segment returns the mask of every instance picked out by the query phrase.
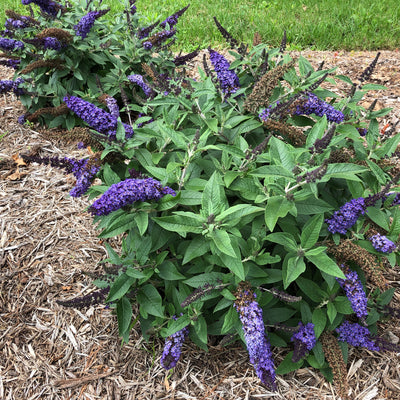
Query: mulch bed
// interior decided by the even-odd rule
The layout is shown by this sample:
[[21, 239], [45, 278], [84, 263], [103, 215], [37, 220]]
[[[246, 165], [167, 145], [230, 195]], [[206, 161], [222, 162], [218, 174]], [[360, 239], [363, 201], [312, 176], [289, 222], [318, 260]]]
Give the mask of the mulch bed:
[[[333, 386], [316, 370], [304, 368], [278, 379], [278, 393], [270, 393], [261, 385], [248, 359], [247, 351], [237, 344], [226, 348], [211, 345], [209, 353], [205, 353], [189, 343], [185, 344], [181, 360], [171, 375], [161, 368], [159, 361], [162, 351], [163, 341], [156, 339], [150, 343], [144, 343], [137, 325], [133, 328], [129, 343], [121, 348], [116, 318], [109, 309], [99, 306], [81, 310], [69, 309], [59, 306], [55, 301], [89, 293], [94, 290], [91, 274], [101, 271], [100, 261], [107, 258], [104, 240], [99, 240], [91, 218], [85, 211], [87, 200], [68, 197], [68, 191], [73, 187], [73, 179], [58, 170], [47, 166], [23, 165], [17, 154], [35, 150], [41, 155], [83, 157], [87, 155], [86, 150], [78, 150], [75, 144], [54, 137], [54, 133], [34, 127], [30, 128], [17, 124], [17, 117], [23, 113], [23, 107], [13, 95], [0, 95], [0, 136], [6, 134], [0, 141], [0, 399], [8, 400], [35, 399], [195, 399], [254, 399], [263, 398], [286, 399], [338, 399]], [[400, 377], [399, 354], [390, 353], [381, 354], [364, 350], [350, 349], [348, 372], [352, 399], [400, 399]], [[381, 124], [394, 123], [400, 118], [400, 53], [384, 51], [371, 81], [389, 86], [389, 91], [374, 93], [380, 98], [378, 108], [394, 106], [394, 110]], [[341, 73], [356, 79], [375, 56], [375, 52], [302, 52], [315, 65], [325, 59], [325, 68], [336, 65]], [[400, 330], [396, 320], [380, 325], [380, 334], [386, 334], [392, 340], [398, 340]], [[386, 276], [392, 286], [399, 287], [399, 267], [387, 271]], [[284, 357], [284, 350], [273, 349], [277, 364]], [[0, 78], [5, 79], [12, 77], [12, 71], [2, 67]], [[399, 306], [400, 296], [400, 290], [395, 295], [394, 304]], [[367, 103], [375, 98], [366, 98]]]

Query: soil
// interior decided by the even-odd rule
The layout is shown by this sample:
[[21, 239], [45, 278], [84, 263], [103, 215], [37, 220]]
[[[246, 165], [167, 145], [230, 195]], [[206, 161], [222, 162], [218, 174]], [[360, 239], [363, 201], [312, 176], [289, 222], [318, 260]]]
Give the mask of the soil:
[[[137, 325], [133, 328], [129, 342], [121, 347], [116, 318], [109, 309], [99, 306], [78, 310], [61, 307], [56, 303], [56, 299], [66, 299], [93, 292], [92, 275], [101, 272], [100, 261], [108, 257], [104, 241], [99, 239], [91, 218], [85, 211], [87, 200], [68, 197], [68, 192], [73, 186], [73, 179], [54, 168], [40, 165], [25, 165], [18, 154], [34, 150], [42, 155], [80, 157], [87, 156], [87, 150], [78, 150], [75, 143], [66, 142], [49, 131], [18, 125], [17, 119], [24, 111], [17, 98], [8, 94], [0, 97], [0, 399], [8, 400], [35, 399], [176, 399], [221, 400], [270, 398], [279, 399], [339, 399], [335, 388], [317, 371], [307, 367], [278, 378], [278, 392], [274, 394], [261, 385], [248, 359], [247, 351], [238, 345], [226, 347], [210, 346], [210, 351], [205, 353], [189, 343], [185, 343], [181, 359], [172, 374], [162, 369], [159, 362], [163, 345], [161, 340], [144, 343]], [[351, 399], [400, 399], [399, 353], [378, 353], [351, 348], [347, 365]], [[400, 52], [383, 51], [370, 82], [387, 86], [388, 90], [375, 92], [364, 100], [368, 104], [379, 97], [377, 108], [393, 107], [391, 114], [380, 121], [382, 125], [397, 123], [400, 116]], [[337, 72], [356, 80], [375, 57], [376, 52], [319, 52], [305, 51], [301, 54], [316, 66], [325, 60], [324, 68], [337, 67]], [[389, 321], [379, 326], [380, 333], [395, 342], [399, 340], [400, 329], [396, 321]], [[392, 287], [399, 288], [399, 266], [385, 270], [385, 276]], [[6, 68], [0, 68], [0, 79], [9, 79], [14, 72]], [[273, 349], [277, 364], [284, 357], [284, 350]], [[393, 306], [399, 306], [400, 293], [397, 289]], [[339, 86], [335, 90], [347, 90]]]

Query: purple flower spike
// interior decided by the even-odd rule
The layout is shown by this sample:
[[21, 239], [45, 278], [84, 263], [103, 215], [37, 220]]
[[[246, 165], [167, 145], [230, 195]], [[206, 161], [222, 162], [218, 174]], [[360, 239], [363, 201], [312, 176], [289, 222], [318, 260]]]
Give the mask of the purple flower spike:
[[336, 109], [331, 105], [318, 98], [314, 93], [308, 93], [307, 98], [304, 102], [297, 106], [296, 110], [294, 114], [297, 115], [307, 115], [314, 114], [320, 117], [326, 115], [328, 121], [332, 122], [339, 123], [343, 122], [344, 118], [344, 114]]
[[217, 77], [224, 95], [228, 97], [239, 89], [239, 79], [235, 72], [230, 69], [230, 64], [222, 55], [215, 51], [209, 48], [210, 58], [212, 64], [217, 74]]
[[239, 314], [250, 360], [254, 367], [258, 377], [271, 390], [276, 391], [275, 374], [275, 369], [270, 345], [265, 334], [262, 314], [262, 310], [255, 300], [256, 295], [247, 290], [243, 290], [236, 294], [237, 299], [234, 305]]
[[260, 118], [262, 122], [266, 122], [268, 119], [270, 115], [271, 109], [271, 107], [270, 107], [263, 109], [259, 114], [259, 118]]
[[86, 193], [100, 168], [99, 166], [94, 165], [87, 169], [87, 162], [84, 167], [79, 170], [75, 175], [77, 179], [75, 186], [70, 192], [71, 197], [81, 197]]
[[294, 333], [291, 339], [294, 343], [294, 351], [292, 359], [293, 362], [298, 362], [302, 358], [314, 347], [316, 343], [316, 339], [314, 329], [314, 324], [308, 323], [305, 325], [301, 322], [298, 323], [299, 328], [296, 333]]
[[73, 26], [77, 36], [81, 36], [82, 39], [85, 39], [89, 33], [94, 24], [96, 19], [97, 19], [110, 10], [104, 10], [102, 11], [91, 11], [81, 18], [77, 25]]
[[130, 205], [137, 201], [157, 200], [168, 194], [175, 196], [176, 193], [169, 187], [162, 187], [160, 182], [152, 178], [148, 178], [146, 179], [127, 179], [118, 183], [111, 185], [107, 191], [88, 208], [92, 215], [98, 215], [96, 216], [106, 215], [125, 206]]
[[144, 82], [144, 79], [142, 75], [138, 74], [132, 74], [134, 75], [130, 75], [127, 77], [129, 81], [136, 84], [142, 88], [146, 96], [149, 97], [151, 96], [153, 92], [151, 88]]
[[42, 11], [54, 17], [57, 15], [58, 11], [64, 8], [63, 6], [51, 0], [22, 0], [22, 4], [24, 5], [28, 5], [31, 3], [33, 3], [39, 6]]
[[19, 87], [20, 84], [24, 82], [24, 79], [20, 78], [18, 78], [14, 81], [10, 80], [0, 80], [0, 94], [5, 93], [12, 91], [17, 95], [21, 95], [25, 93], [24, 89]]
[[364, 215], [366, 206], [364, 198], [360, 197], [361, 198], [354, 199], [346, 203], [337, 211], [333, 215], [330, 219], [324, 220], [328, 225], [328, 231], [332, 233], [337, 233], [346, 234], [348, 229], [350, 229], [356, 222], [360, 215]]
[[379, 351], [380, 348], [371, 337], [369, 330], [365, 327], [362, 326], [357, 323], [352, 323], [348, 321], [344, 321], [335, 331], [339, 334], [338, 339], [339, 341], [346, 342], [353, 346], [359, 346], [364, 347], [370, 350]]
[[[181, 355], [182, 345], [189, 333], [189, 327], [187, 326], [173, 334], [166, 339], [164, 348], [162, 356], [160, 362], [163, 368], [167, 370], [175, 367]], [[172, 317], [175, 319], [177, 317]]]
[[[83, 120], [92, 128], [102, 134], [106, 135], [109, 139], [114, 140], [116, 137], [117, 119], [109, 113], [86, 101], [76, 96], [66, 96], [63, 100], [70, 110]], [[132, 137], [134, 133], [130, 125], [123, 123], [126, 133], [126, 138]]]
[[161, 26], [164, 30], [165, 29], [167, 24], [168, 24], [170, 28], [174, 27], [177, 23], [180, 16], [188, 9], [189, 5], [188, 5], [175, 13], [160, 23], [160, 28]]
[[390, 253], [396, 250], [396, 244], [388, 239], [387, 237], [378, 233], [378, 234], [374, 235], [369, 239], [372, 243], [373, 246], [377, 251], [386, 253]]
[[47, 37], [43, 39], [43, 43], [44, 49], [52, 49], [58, 51], [61, 49], [61, 43], [57, 38], [53, 37]]
[[109, 96], [107, 97], [106, 97], [105, 101], [110, 113], [114, 118], [118, 118], [120, 114], [119, 108], [117, 102], [113, 97]]
[[19, 49], [23, 50], [25, 46], [23, 42], [13, 39], [6, 38], [2, 37], [0, 37], [0, 49], [7, 52], [11, 52]]
[[357, 272], [351, 270], [342, 264], [341, 267], [347, 279], [336, 278], [336, 279], [345, 292], [347, 297], [351, 304], [352, 309], [359, 318], [364, 318], [368, 315], [367, 308], [367, 298], [362, 284], [359, 280]]

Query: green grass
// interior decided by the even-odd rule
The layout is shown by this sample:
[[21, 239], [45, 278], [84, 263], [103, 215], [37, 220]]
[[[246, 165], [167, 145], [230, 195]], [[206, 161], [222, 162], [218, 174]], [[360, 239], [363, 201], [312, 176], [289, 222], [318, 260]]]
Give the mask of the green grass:
[[[214, 25], [212, 17], [216, 16], [223, 26], [236, 38], [247, 43], [251, 43], [255, 32], [259, 32], [264, 42], [272, 46], [279, 46], [284, 30], [286, 30], [288, 46], [292, 49], [337, 50], [360, 50], [395, 49], [400, 47], [400, 2], [396, 0], [353, 0], [350, 5], [342, 0], [216, 0], [213, 1], [192, 0], [191, 5], [179, 22], [178, 44], [176, 48], [188, 51], [199, 47], [227, 47], [225, 42]], [[141, 14], [150, 21], [160, 18], [164, 18], [186, 5], [191, 0], [136, 0], [137, 7]], [[20, 7], [20, 0], [3, 0], [4, 7], [0, 10], [0, 21], [4, 21], [4, 9]], [[109, 4], [114, 12], [122, 11], [121, 0], [105, 0], [102, 4]]]

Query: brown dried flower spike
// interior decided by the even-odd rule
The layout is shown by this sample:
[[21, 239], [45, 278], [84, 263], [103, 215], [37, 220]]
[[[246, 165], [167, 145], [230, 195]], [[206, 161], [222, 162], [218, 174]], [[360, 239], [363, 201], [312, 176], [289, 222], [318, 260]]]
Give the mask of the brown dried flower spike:
[[280, 65], [269, 71], [263, 75], [260, 79], [255, 85], [251, 94], [247, 98], [244, 104], [246, 110], [252, 113], [256, 113], [259, 108], [266, 107], [269, 105], [269, 99], [274, 89], [283, 75], [295, 65], [295, 60], [293, 60], [286, 64]]
[[349, 386], [347, 380], [347, 372], [346, 365], [343, 358], [342, 352], [340, 348], [337, 340], [335, 336], [330, 332], [323, 332], [319, 338], [321, 342], [325, 357], [329, 364], [332, 369], [335, 387], [339, 395], [343, 399], [349, 399], [348, 394], [349, 390]]
[[41, 39], [43, 39], [47, 37], [54, 37], [60, 41], [61, 42], [66, 43], [66, 44], [71, 42], [73, 38], [73, 36], [68, 32], [62, 29], [56, 28], [47, 28], [42, 31], [36, 35], [36, 38]]

